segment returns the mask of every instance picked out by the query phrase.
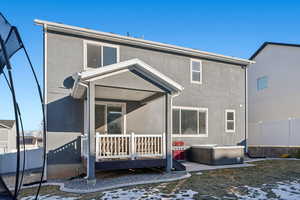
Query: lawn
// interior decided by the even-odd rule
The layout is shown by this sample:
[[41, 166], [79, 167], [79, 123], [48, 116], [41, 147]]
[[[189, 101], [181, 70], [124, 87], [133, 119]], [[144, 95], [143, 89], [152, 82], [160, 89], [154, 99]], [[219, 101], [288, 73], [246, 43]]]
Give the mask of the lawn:
[[[223, 169], [201, 172], [203, 173], [193, 173], [190, 178], [174, 182], [157, 184], [145, 185], [125, 188], [102, 192], [87, 194], [81, 194], [83, 195], [62, 192], [55, 186], [46, 186], [42, 188], [41, 194], [45, 200], [62, 199], [68, 200], [107, 199], [188, 199], [290, 199], [300, 199], [300, 160], [268, 160], [253, 163], [255, 167], [238, 168], [230, 169]], [[22, 192], [22, 200], [31, 200], [30, 196], [36, 190], [34, 189], [24, 189]]]

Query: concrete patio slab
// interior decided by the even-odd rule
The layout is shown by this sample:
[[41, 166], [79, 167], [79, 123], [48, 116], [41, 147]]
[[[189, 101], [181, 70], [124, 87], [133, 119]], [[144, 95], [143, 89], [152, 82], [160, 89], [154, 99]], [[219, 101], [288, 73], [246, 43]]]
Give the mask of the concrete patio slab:
[[[81, 194], [88, 193], [97, 192], [114, 189], [119, 188], [139, 185], [148, 184], [167, 182], [175, 181], [188, 178], [192, 175], [184, 171], [178, 172], [180, 171], [172, 171], [174, 172], [166, 173], [140, 174], [135, 174], [124, 176], [111, 178], [97, 179], [94, 184], [88, 184], [87, 179], [81, 178], [83, 179], [63, 180], [50, 181], [42, 185], [45, 186], [50, 185], [54, 185], [59, 186], [61, 191], [74, 193]], [[34, 185], [27, 187], [22, 188], [28, 188], [37, 186], [38, 185]]]
[[187, 172], [196, 172], [210, 170], [222, 169], [233, 168], [250, 167], [255, 166], [254, 164], [250, 164], [246, 163], [242, 164], [226, 165], [215, 166], [202, 164], [193, 162], [183, 162], [185, 163], [181, 163], [186, 167]]

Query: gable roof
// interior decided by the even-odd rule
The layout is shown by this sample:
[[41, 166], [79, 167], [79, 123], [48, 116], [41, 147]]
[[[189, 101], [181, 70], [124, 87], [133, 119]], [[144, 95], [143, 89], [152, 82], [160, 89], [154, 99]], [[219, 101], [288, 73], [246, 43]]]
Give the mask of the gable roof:
[[8, 128], [12, 128], [14, 126], [15, 122], [15, 120], [0, 120], [0, 127]]
[[52, 22], [41, 20], [35, 19], [34, 22], [38, 25], [42, 25], [46, 31], [47, 29], [57, 31], [74, 34], [75, 35], [79, 35], [87, 37], [92, 37], [110, 41], [132, 45], [164, 51], [191, 56], [198, 57], [215, 60], [234, 64], [246, 66], [255, 62], [245, 59], [219, 54], [188, 48], [157, 42], [136, 38], [110, 33], [92, 30], [90, 29], [73, 26]]
[[285, 46], [296, 47], [300, 47], [300, 44], [287, 43], [271, 42], [264, 42], [255, 52], [249, 59], [249, 60], [253, 60], [267, 45], [274, 45]]
[[123, 70], [136, 71], [143, 76], [147, 77], [147, 79], [153, 82], [168, 91], [172, 93], [177, 93], [181, 92], [184, 88], [179, 84], [163, 74], [144, 62], [140, 60], [135, 58], [130, 60], [121, 62], [104, 67], [78, 73], [76, 73], [73, 77], [75, 80], [73, 88], [72, 95], [75, 98], [80, 98], [84, 91], [79, 88], [81, 82], [88, 82], [103, 78], [103, 77]]

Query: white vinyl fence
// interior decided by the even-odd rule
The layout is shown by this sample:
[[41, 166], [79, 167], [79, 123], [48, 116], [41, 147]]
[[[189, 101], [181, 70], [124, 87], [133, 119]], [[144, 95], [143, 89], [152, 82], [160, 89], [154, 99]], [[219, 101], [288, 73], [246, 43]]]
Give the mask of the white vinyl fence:
[[273, 121], [254, 123], [249, 123], [249, 133], [248, 138], [249, 146], [276, 146], [291, 147], [300, 146], [300, 118], [289, 118], [291, 119], [277, 121]]
[[[42, 161], [43, 155], [43, 149], [41, 148], [37, 149], [34, 149], [26, 150], [25, 161], [25, 170], [41, 168], [43, 163], [43, 159]], [[0, 154], [0, 174], [3, 174], [12, 173], [16, 171], [16, 161], [17, 153], [15, 152], [10, 153]], [[23, 162], [23, 151], [21, 151], [21, 168], [22, 170]]]

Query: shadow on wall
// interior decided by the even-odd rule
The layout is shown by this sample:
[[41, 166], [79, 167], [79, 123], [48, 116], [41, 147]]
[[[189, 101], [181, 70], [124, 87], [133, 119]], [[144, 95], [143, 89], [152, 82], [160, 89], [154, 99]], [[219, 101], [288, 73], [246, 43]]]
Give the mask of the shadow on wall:
[[78, 138], [62, 146], [48, 152], [47, 159], [47, 164], [51, 165], [52, 164], [66, 164], [81, 163], [81, 140], [79, 136]]
[[52, 132], [83, 132], [84, 116], [84, 106], [83, 100], [80, 100], [74, 99], [70, 96], [65, 97], [47, 104], [47, 131]]
[[246, 147], [244, 148], [244, 153], [247, 153], [247, 149], [246, 148], [247, 143], [246, 139], [245, 139], [241, 140], [241, 141], [237, 143], [237, 145], [242, 146]]
[[246, 140], [244, 139], [237, 143], [238, 146], [244, 146], [245, 148], [246, 144]]

